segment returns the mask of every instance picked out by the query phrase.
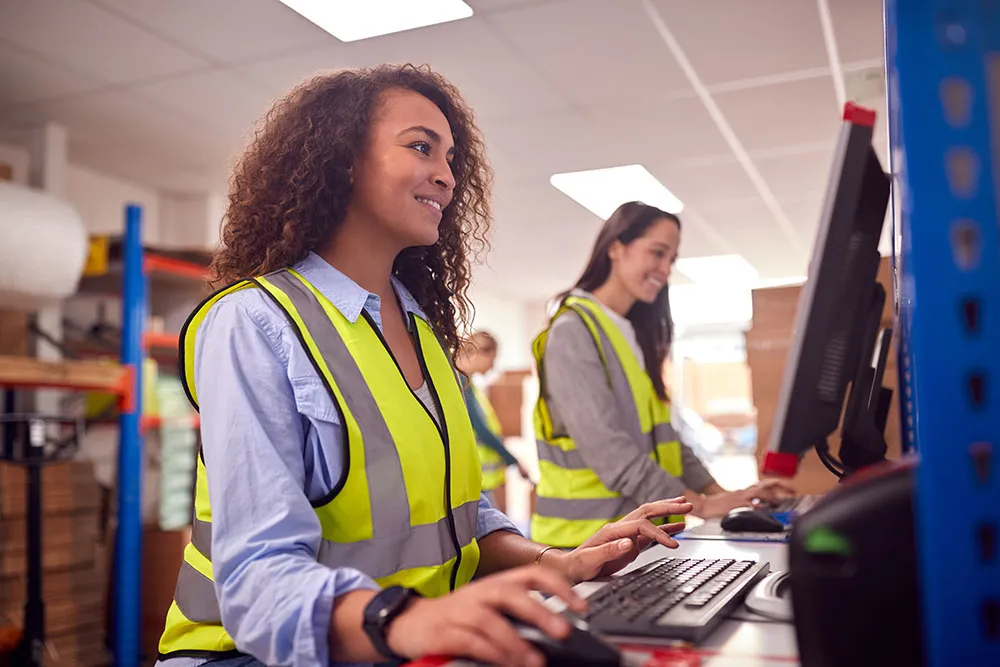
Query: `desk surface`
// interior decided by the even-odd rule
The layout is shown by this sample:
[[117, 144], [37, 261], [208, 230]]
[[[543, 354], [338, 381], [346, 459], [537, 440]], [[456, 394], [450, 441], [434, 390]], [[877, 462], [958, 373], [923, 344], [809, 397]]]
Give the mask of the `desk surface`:
[[[690, 661], [665, 661], [654, 663], [680, 667], [786, 667], [798, 665], [797, 652], [793, 626], [788, 623], [727, 619], [692, 653]], [[643, 553], [631, 567], [636, 567], [664, 556], [702, 558], [751, 558], [770, 562], [772, 571], [787, 570], [787, 545], [782, 543], [733, 542], [713, 540], [681, 539], [677, 549], [668, 549], [658, 546]], [[415, 661], [410, 667], [474, 667], [474, 663], [462, 660], [448, 661]], [[586, 596], [601, 587], [603, 583], [585, 583], [577, 586], [577, 590]]]

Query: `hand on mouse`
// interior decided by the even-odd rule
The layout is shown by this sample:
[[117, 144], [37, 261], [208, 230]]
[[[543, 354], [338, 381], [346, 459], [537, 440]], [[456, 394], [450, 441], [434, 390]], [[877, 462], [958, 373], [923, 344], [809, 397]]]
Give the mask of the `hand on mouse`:
[[547, 565], [554, 560], [553, 566], [563, 571], [572, 583], [577, 583], [613, 574], [630, 563], [646, 548], [655, 542], [669, 548], [674, 548], [678, 546], [672, 535], [683, 530], [686, 525], [682, 522], [657, 526], [652, 523], [651, 519], [674, 515], [688, 514], [693, 506], [683, 497], [643, 504], [618, 521], [604, 526], [577, 548], [570, 552], [547, 552], [540, 563]]
[[564, 576], [549, 568], [530, 565], [491, 575], [475, 581], [446, 596], [434, 599], [417, 598], [389, 625], [386, 637], [389, 647], [397, 654], [411, 658], [438, 655], [466, 657], [496, 665], [543, 667], [545, 662], [541, 654], [520, 636], [503, 614], [508, 615], [533, 626], [555, 639], [562, 640], [569, 635], [571, 628], [567, 620], [546, 607], [529, 592], [537, 590], [561, 598], [571, 610], [582, 614], [586, 609], [586, 603], [573, 589]]
[[743, 492], [750, 495], [750, 500], [757, 498], [763, 501], [771, 503], [779, 502], [795, 496], [796, 494], [795, 490], [790, 483], [785, 480], [776, 478], [767, 478], [748, 488]]

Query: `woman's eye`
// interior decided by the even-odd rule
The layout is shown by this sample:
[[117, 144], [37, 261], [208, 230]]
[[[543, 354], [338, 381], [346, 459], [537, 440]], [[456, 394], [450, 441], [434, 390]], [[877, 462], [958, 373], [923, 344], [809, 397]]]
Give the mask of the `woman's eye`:
[[417, 142], [409, 146], [419, 152], [426, 154], [430, 154], [431, 147], [429, 143], [425, 142]]

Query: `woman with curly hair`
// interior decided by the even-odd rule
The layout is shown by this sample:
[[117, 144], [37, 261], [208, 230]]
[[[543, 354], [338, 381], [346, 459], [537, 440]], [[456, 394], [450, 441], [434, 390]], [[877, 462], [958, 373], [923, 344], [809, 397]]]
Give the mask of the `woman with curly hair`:
[[162, 666], [303, 666], [399, 660], [431, 654], [454, 654], [500, 664], [541, 665], [542, 657], [519, 637], [505, 615], [518, 618], [559, 639], [571, 628], [529, 594], [534, 590], [559, 596], [577, 611], [585, 606], [570, 585], [620, 569], [653, 541], [673, 547], [672, 528], [657, 528], [648, 519], [690, 510], [683, 499], [651, 503], [596, 534], [575, 551], [551, 550], [529, 541], [483, 497], [475, 437], [451, 360], [471, 310], [466, 296], [472, 253], [483, 247], [489, 224], [490, 172], [472, 114], [454, 87], [434, 72], [411, 66], [385, 66], [342, 71], [306, 82], [274, 107], [234, 172], [220, 249], [213, 262], [218, 289], [193, 312], [180, 336], [185, 388], [201, 415], [202, 451], [198, 463], [193, 526], [159, 648]]

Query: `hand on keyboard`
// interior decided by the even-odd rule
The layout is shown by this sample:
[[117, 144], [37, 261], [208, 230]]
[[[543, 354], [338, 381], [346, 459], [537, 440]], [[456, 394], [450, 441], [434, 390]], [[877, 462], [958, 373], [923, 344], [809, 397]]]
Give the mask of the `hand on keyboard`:
[[618, 521], [604, 526], [575, 550], [562, 556], [563, 571], [570, 580], [576, 583], [614, 574], [633, 561], [642, 551], [655, 542], [670, 548], [677, 548], [677, 542], [670, 536], [683, 530], [686, 525], [682, 522], [660, 526], [655, 525], [649, 520], [666, 516], [688, 514], [694, 506], [682, 497], [644, 504]]

